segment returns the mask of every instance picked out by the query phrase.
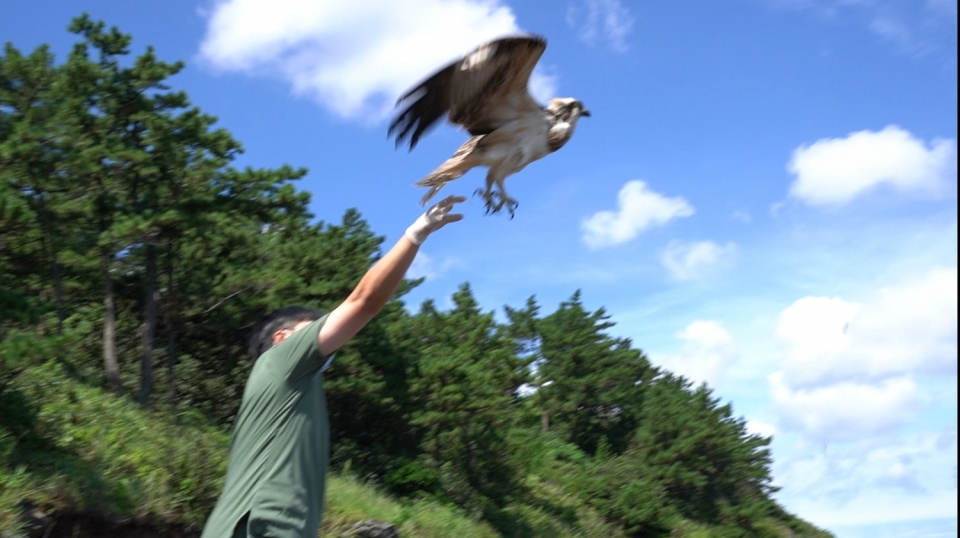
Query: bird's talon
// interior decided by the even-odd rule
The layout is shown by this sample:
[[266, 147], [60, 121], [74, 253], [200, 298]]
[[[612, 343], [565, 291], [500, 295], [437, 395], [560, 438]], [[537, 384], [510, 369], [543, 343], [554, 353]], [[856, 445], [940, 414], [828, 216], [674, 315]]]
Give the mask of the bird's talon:
[[500, 205], [506, 205], [507, 209], [510, 214], [511, 221], [515, 215], [515, 211], [519, 205], [517, 201], [511, 198], [501, 195], [503, 199]]

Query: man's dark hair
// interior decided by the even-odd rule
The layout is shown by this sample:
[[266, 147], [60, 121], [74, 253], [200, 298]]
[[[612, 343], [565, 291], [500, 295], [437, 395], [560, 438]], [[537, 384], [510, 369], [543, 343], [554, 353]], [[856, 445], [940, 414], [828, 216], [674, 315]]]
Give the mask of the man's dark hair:
[[252, 361], [256, 361], [262, 354], [273, 346], [273, 334], [279, 330], [292, 329], [298, 324], [305, 321], [314, 321], [322, 317], [323, 313], [315, 309], [299, 306], [289, 306], [278, 309], [262, 320], [253, 330], [249, 343], [248, 351]]

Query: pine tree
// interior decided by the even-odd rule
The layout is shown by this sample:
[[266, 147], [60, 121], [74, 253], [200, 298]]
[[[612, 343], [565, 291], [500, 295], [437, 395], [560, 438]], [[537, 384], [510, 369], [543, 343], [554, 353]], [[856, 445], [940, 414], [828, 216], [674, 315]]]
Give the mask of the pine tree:
[[[101, 302], [103, 366], [108, 386], [121, 391], [121, 365], [134, 346], [132, 321], [118, 318], [139, 311], [140, 403], [149, 403], [153, 386], [156, 338], [165, 332], [169, 401], [175, 402], [174, 367], [178, 354], [177, 335], [196, 313], [180, 285], [198, 276], [179, 266], [184, 249], [222, 233], [242, 235], [245, 243], [266, 224], [307, 219], [306, 205], [310, 195], [297, 192], [288, 182], [303, 176], [306, 171], [289, 168], [236, 171], [227, 167], [241, 147], [225, 130], [213, 128], [215, 119], [190, 106], [186, 94], [169, 90], [165, 80], [182, 69], [182, 63], [160, 62], [151, 48], [125, 65], [132, 37], [84, 15], [73, 20], [69, 30], [82, 36], [64, 64], [55, 67], [46, 46], [25, 57], [9, 44], [0, 62], [0, 127], [0, 176], [3, 180], [3, 218], [24, 228], [16, 237], [18, 252], [4, 255], [5, 261], [17, 256], [20, 288], [33, 281], [37, 297], [50, 295], [60, 327], [67, 314], [65, 295], [69, 292], [74, 313], [93, 298]], [[205, 296], [212, 282], [199, 278], [204, 287], [191, 290]], [[195, 253], [210, 254], [210, 249], [193, 246]], [[49, 267], [44, 276], [36, 268]], [[253, 263], [254, 272], [264, 267]], [[199, 262], [210, 265], [210, 257]]]
[[644, 383], [654, 374], [648, 361], [640, 351], [632, 348], [629, 339], [611, 337], [604, 332], [614, 325], [602, 308], [592, 313], [585, 310], [578, 291], [553, 313], [535, 322], [539, 343], [536, 367], [537, 400], [544, 416], [541, 426], [557, 430], [587, 453], [593, 454], [603, 437], [616, 452], [623, 451], [639, 421], [639, 414], [643, 404]]
[[517, 401], [517, 390], [527, 379], [522, 360], [515, 355], [515, 343], [504, 328], [497, 325], [491, 313], [482, 313], [468, 284], [463, 284], [453, 296], [454, 307], [449, 313], [439, 312], [430, 300], [423, 304], [416, 320], [416, 336], [421, 342], [421, 353], [414, 367], [410, 388], [420, 407], [414, 414], [412, 423], [424, 430], [422, 444], [428, 463], [439, 471], [445, 495], [464, 506], [480, 511], [488, 499], [496, 503], [502, 503], [516, 486], [517, 470], [511, 467], [505, 437], [512, 420], [512, 408]]
[[[66, 217], [62, 203], [70, 196], [63, 171], [67, 144], [65, 133], [58, 126], [58, 77], [49, 48], [43, 45], [26, 57], [8, 43], [0, 60], [0, 104], [4, 126], [0, 143], [0, 175], [5, 187], [4, 212], [24, 226], [27, 213], [33, 221], [31, 226], [37, 244], [21, 244], [22, 252], [32, 251], [37, 254], [36, 265], [24, 266], [30, 271], [37, 267], [47, 267], [49, 285], [34, 290], [42, 297], [49, 288], [55, 307], [58, 333], [62, 333], [64, 320], [66, 315], [62, 256], [65, 249], [63, 227]], [[13, 215], [16, 207], [21, 213]]]
[[660, 484], [678, 511], [690, 519], [737, 525], [745, 524], [735, 515], [742, 511], [754, 509], [756, 504], [763, 514], [772, 508], [768, 496], [777, 490], [771, 485], [769, 439], [747, 433], [744, 419], [734, 417], [730, 404], [722, 405], [704, 384], [694, 390], [691, 383], [683, 378], [664, 373], [651, 383], [634, 443], [635, 455], [642, 460], [653, 480]]

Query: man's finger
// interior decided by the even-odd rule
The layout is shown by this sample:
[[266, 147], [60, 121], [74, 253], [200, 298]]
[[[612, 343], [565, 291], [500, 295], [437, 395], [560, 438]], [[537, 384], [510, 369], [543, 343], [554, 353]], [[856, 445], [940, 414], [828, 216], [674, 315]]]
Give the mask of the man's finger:
[[462, 196], [450, 195], [438, 204], [444, 207], [449, 207], [456, 203], [460, 203], [466, 200], [466, 198]]
[[462, 220], [465, 216], [462, 214], [448, 214], [443, 217], [443, 222], [446, 223], [454, 222]]

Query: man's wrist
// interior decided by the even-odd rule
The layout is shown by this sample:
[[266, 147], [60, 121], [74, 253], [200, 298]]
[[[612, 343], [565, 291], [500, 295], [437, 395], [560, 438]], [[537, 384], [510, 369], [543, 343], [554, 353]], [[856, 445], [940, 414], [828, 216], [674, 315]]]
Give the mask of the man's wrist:
[[413, 230], [413, 225], [405, 230], [404, 236], [412, 243], [417, 246], [421, 245], [426, 239], [429, 234], [424, 234], [418, 233]]
[[421, 216], [412, 224], [407, 228], [404, 234], [410, 241], [416, 245], [421, 245], [431, 233], [429, 224], [425, 218]]
[[455, 203], [465, 201], [464, 197], [450, 196], [433, 206], [424, 213], [412, 224], [406, 230], [405, 235], [411, 242], [417, 245], [421, 245], [431, 233], [442, 227], [449, 222], [454, 222], [462, 219], [462, 215], [458, 214], [450, 215], [448, 213]]

